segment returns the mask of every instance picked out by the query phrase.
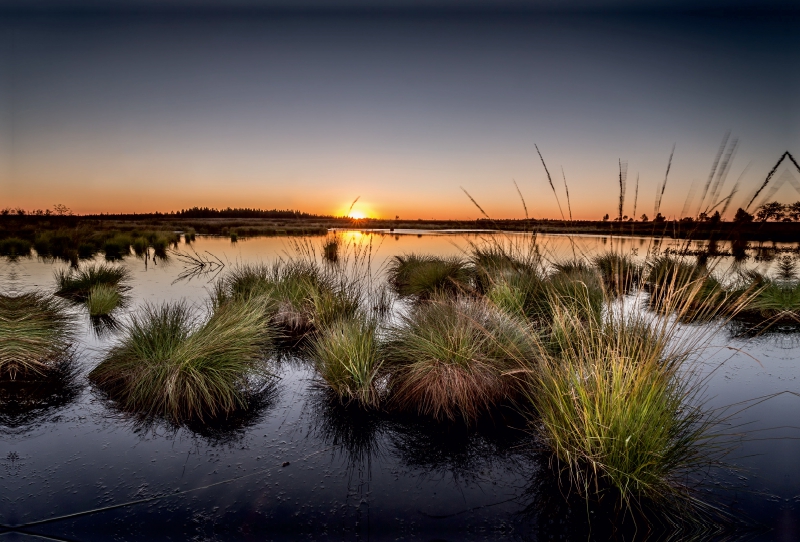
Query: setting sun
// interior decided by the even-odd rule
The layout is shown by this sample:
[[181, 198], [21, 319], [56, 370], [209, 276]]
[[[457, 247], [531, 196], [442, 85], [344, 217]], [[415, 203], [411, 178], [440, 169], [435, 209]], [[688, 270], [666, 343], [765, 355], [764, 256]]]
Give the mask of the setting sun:
[[360, 219], [367, 218], [367, 214], [362, 211], [356, 210], [354, 210], [350, 212], [348, 216], [353, 219]]

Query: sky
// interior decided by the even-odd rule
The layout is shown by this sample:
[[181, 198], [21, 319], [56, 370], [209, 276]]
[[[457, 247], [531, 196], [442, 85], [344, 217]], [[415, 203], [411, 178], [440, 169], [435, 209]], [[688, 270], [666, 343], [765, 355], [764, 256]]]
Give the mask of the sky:
[[[455, 10], [447, 0], [427, 4], [425, 9], [366, 10], [367, 1], [329, 2], [302, 0], [301, 9], [281, 10], [282, 2], [238, 2], [238, 7], [271, 9], [222, 9], [220, 3], [173, 0], [158, 4], [170, 10], [141, 9], [147, 2], [96, 3], [0, 0], [0, 207], [49, 208], [60, 202], [78, 213], [170, 211], [193, 206], [287, 208], [322, 214], [344, 214], [357, 196], [356, 212], [378, 217], [469, 219], [481, 216], [462, 188], [493, 218], [525, 217], [515, 182], [534, 218], [598, 219], [618, 212], [620, 159], [628, 164], [624, 215], [652, 214], [673, 145], [675, 150], [660, 210], [668, 216], [699, 210], [699, 198], [725, 133], [739, 144], [718, 200], [740, 182], [727, 215], [745, 203], [785, 150], [800, 158], [800, 16], [780, 11], [787, 3], [770, 3], [727, 2], [740, 11], [678, 12], [657, 1], [645, 3], [652, 11], [631, 10], [632, 2], [587, 0], [570, 4], [573, 9], [554, 11], [550, 3], [499, 2], [504, 9]], [[771, 197], [786, 202], [799, 201], [800, 172], [783, 165], [774, 177], [779, 188]], [[557, 202], [535, 147], [540, 149], [558, 196]], [[672, 3], [714, 8], [718, 1]]]

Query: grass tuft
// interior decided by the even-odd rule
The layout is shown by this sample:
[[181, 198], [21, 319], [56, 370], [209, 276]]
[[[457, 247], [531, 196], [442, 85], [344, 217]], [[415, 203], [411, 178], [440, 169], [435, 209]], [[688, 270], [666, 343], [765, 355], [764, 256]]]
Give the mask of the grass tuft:
[[466, 262], [459, 257], [442, 258], [431, 256], [412, 254], [394, 257], [388, 267], [389, 280], [398, 295], [426, 299], [438, 294], [446, 293], [455, 294], [462, 292], [470, 288], [472, 281], [472, 272]]
[[623, 295], [629, 293], [633, 287], [639, 283], [641, 276], [641, 271], [638, 265], [634, 262], [632, 257], [628, 255], [624, 255], [613, 252], [607, 252], [593, 258], [592, 263], [599, 270], [607, 291], [615, 295]]
[[0, 295], [0, 377], [14, 379], [20, 374], [44, 374], [56, 365], [64, 358], [75, 333], [75, 321], [61, 301], [51, 296], [35, 293], [25, 293], [17, 295]]
[[110, 315], [113, 311], [121, 305], [123, 301], [123, 297], [118, 288], [104, 284], [98, 284], [90, 288], [86, 301], [87, 309], [91, 317], [102, 317]]
[[130, 272], [124, 267], [101, 263], [94, 263], [75, 268], [63, 269], [56, 271], [55, 276], [57, 287], [56, 295], [75, 301], [83, 302], [87, 300], [93, 287], [104, 286], [115, 289], [121, 294], [129, 289]]
[[133, 316], [124, 331], [124, 335], [103, 360], [90, 374], [90, 379], [123, 409], [149, 416], [162, 416], [177, 423], [198, 419], [221, 417], [246, 407], [248, 394], [251, 390], [250, 376], [264, 372], [263, 362], [265, 349], [272, 339], [265, 305], [256, 299], [232, 301], [216, 306], [212, 314], [204, 322], [198, 322], [187, 305], [179, 303], [145, 307], [141, 313]]
[[309, 353], [319, 374], [338, 397], [343, 404], [355, 403], [364, 408], [377, 408], [380, 404], [382, 394], [379, 384], [379, 374], [382, 367], [382, 361], [377, 334], [377, 323], [362, 314], [355, 317], [337, 321], [316, 334], [309, 349]]
[[391, 328], [387, 349], [388, 370], [391, 374], [390, 389], [392, 403], [398, 408], [438, 419], [462, 420], [471, 423], [503, 401], [512, 398], [515, 392], [515, 380], [505, 372], [518, 368], [523, 360], [528, 360], [532, 352], [528, 331], [509, 316], [481, 300], [463, 297], [438, 296], [415, 307], [411, 314], [401, 317], [401, 321]]

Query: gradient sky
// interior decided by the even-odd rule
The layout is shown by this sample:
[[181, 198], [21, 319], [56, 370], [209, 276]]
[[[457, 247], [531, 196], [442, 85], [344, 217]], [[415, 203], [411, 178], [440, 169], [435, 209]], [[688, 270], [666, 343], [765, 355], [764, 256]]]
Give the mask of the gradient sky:
[[[618, 159], [630, 163], [625, 214], [632, 213], [635, 179], [640, 176], [637, 212], [652, 215], [657, 186], [662, 182], [672, 144], [677, 147], [661, 210], [665, 215], [679, 214], [694, 182], [703, 184], [726, 129], [741, 141], [726, 185], [729, 190], [748, 165], [732, 210], [749, 197], [784, 150], [800, 155], [800, 17], [786, 13], [629, 13], [624, 10], [562, 13], [506, 10], [454, 11], [441, 1], [437, 10], [350, 11], [208, 11], [174, 0], [170, 12], [91, 11], [92, 2], [72, 4], [78, 11], [55, 11], [45, 0], [28, 3], [28, 12], [11, 11], [22, 2], [0, 1], [0, 207], [48, 208], [60, 202], [81, 213], [166, 211], [194, 206], [292, 208], [319, 213], [343, 213], [356, 196], [362, 196], [356, 207], [374, 216], [410, 218], [476, 218], [479, 214], [459, 188], [466, 188], [492, 217], [522, 217], [523, 211], [511, 179], [516, 179], [533, 217], [559, 217], [559, 211], [533, 144], [541, 148], [567, 214], [561, 167], [569, 184], [573, 217], [595, 219], [618, 208]], [[787, 202], [800, 199], [789, 181], [774, 196]], [[776, 179], [800, 179], [800, 173], [782, 167]], [[586, 2], [582, 6], [626, 6], [627, 2]]]

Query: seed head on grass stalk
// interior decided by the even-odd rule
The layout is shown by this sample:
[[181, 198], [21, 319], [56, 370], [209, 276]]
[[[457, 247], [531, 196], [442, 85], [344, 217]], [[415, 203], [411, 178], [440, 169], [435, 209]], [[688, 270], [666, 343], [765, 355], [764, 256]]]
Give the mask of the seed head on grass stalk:
[[183, 303], [146, 306], [141, 313], [134, 315], [124, 331], [124, 335], [90, 374], [90, 379], [123, 409], [148, 416], [162, 416], [178, 423], [190, 420], [222, 417], [246, 406], [253, 376], [265, 375], [264, 354], [272, 338], [266, 305], [255, 299], [229, 301], [217, 306], [205, 321], [199, 322], [189, 307]]

